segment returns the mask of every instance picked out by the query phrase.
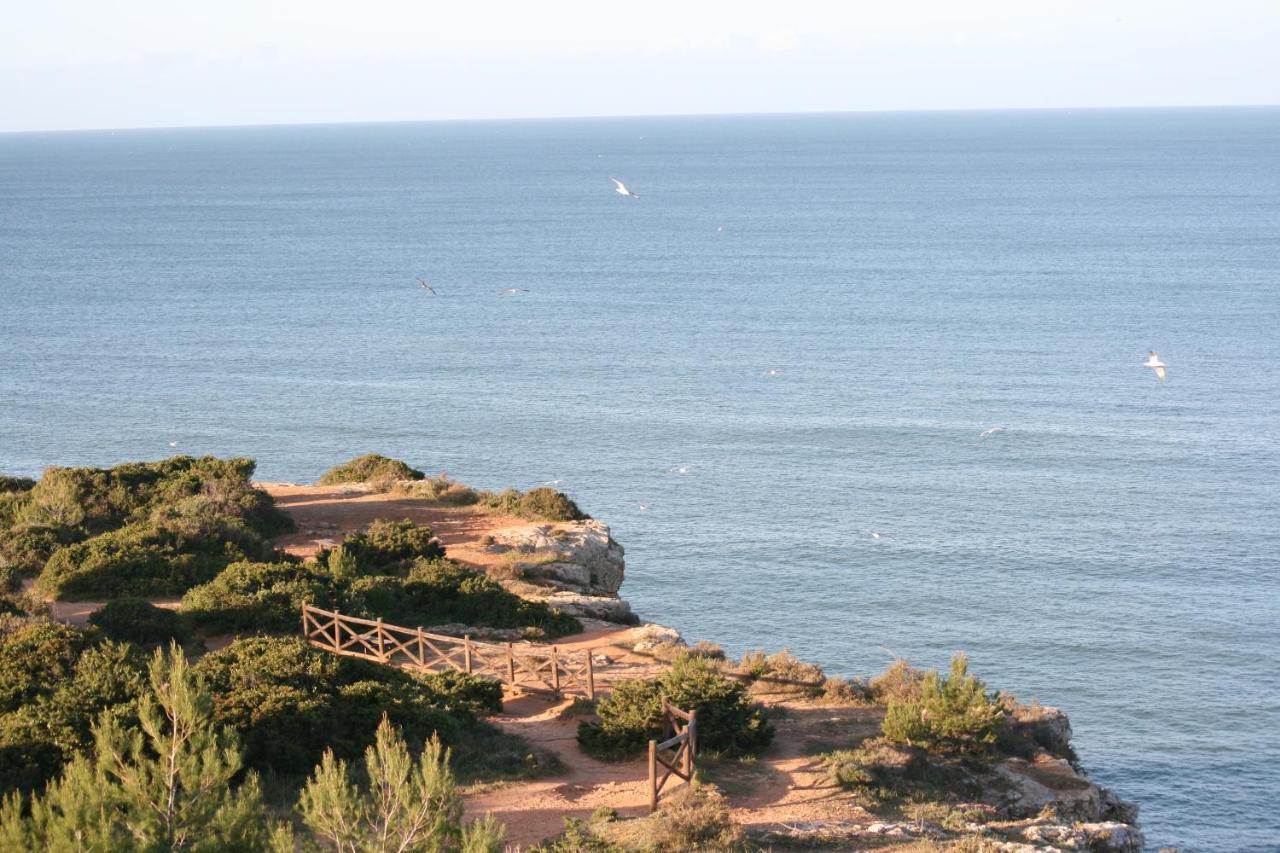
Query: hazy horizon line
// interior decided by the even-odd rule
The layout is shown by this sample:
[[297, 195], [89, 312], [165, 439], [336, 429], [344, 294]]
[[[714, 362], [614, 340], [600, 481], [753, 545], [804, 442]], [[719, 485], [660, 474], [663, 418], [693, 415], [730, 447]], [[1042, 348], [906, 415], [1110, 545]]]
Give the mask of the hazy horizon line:
[[930, 109], [906, 108], [899, 109], [766, 111], [752, 112], [598, 114], [533, 116], [471, 117], [454, 117], [285, 122], [261, 122], [170, 125], [148, 125], [0, 130], [0, 136], [110, 132], [133, 132], [167, 130], [263, 129], [273, 128], [384, 125], [575, 121], [650, 119], [709, 118], [864, 115], [931, 114], [961, 114], [1035, 112], [1069, 113], [1079, 111], [1097, 112], [1183, 110], [1280, 109], [1280, 103], [1240, 103], [1236, 104], [1143, 104], [1111, 106], [1021, 107], [985, 107]]

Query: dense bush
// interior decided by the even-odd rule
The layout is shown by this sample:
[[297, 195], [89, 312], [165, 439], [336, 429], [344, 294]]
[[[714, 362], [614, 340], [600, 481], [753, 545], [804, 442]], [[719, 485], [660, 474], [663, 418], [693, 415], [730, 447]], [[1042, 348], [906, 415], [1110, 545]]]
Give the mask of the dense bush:
[[599, 724], [583, 723], [579, 729], [578, 742], [591, 754], [604, 758], [619, 758], [638, 752], [649, 739], [662, 739], [661, 699], [664, 695], [672, 705], [686, 711], [697, 710], [700, 748], [734, 756], [757, 753], [772, 743], [774, 731], [763, 708], [751, 703], [743, 685], [724, 676], [712, 662], [704, 658], [689, 657], [676, 660], [659, 679], [622, 682], [598, 706]]
[[92, 745], [91, 725], [104, 714], [114, 719], [131, 720], [136, 712], [136, 699], [143, 687], [143, 663], [131, 645], [97, 641], [95, 634], [56, 623], [37, 620], [0, 635], [0, 795], [15, 790], [35, 790], [54, 777], [74, 754]]
[[126, 597], [116, 599], [108, 603], [89, 617], [89, 622], [112, 639], [143, 644], [158, 644], [173, 641], [184, 643], [190, 638], [190, 630], [182, 615], [170, 609], [158, 607], [141, 598]]
[[180, 609], [195, 627], [208, 633], [293, 632], [299, 629], [303, 603], [331, 610], [338, 602], [336, 580], [314, 564], [237, 562], [228, 566], [210, 582], [192, 588], [183, 597]]
[[364, 751], [384, 715], [419, 747], [435, 732], [447, 743], [475, 721], [475, 710], [493, 707], [492, 686], [476, 678], [457, 674], [416, 676], [399, 669], [313, 650], [298, 639], [258, 637], [238, 640], [226, 649], [206, 655], [194, 669], [207, 682], [214, 697], [215, 719], [242, 734], [248, 764], [287, 773], [304, 772], [314, 765], [327, 747], [341, 758], [354, 758]]
[[348, 483], [366, 483], [387, 484], [403, 480], [422, 480], [425, 476], [423, 472], [412, 468], [402, 461], [393, 459], [373, 453], [369, 453], [333, 467], [324, 473], [318, 481], [319, 485], [336, 485]]
[[919, 698], [890, 701], [882, 726], [883, 735], [890, 741], [935, 750], [974, 753], [988, 752], [997, 741], [1004, 721], [1004, 712], [997, 697], [989, 696], [983, 683], [968, 673], [966, 656], [958, 654], [952, 658], [949, 675], [944, 679], [935, 671], [928, 672], [921, 683]]
[[34, 488], [36, 481], [29, 478], [0, 475], [0, 493], [16, 493], [27, 492]]
[[522, 493], [514, 489], [507, 489], [497, 494], [485, 493], [482, 497], [483, 505], [495, 511], [529, 520], [556, 521], [577, 521], [589, 518], [574, 502], [563, 493], [548, 487], [542, 486]]
[[412, 564], [406, 577], [384, 576], [362, 577], [352, 583], [346, 597], [343, 611], [410, 627], [450, 623], [499, 628], [538, 628], [547, 636], [560, 636], [581, 631], [581, 622], [542, 603], [524, 600], [484, 575], [470, 570], [448, 560], [419, 559]]
[[343, 541], [342, 549], [353, 558], [361, 574], [395, 574], [407, 568], [409, 562], [417, 558], [437, 559], [444, 556], [445, 551], [429, 527], [418, 525], [409, 520], [393, 521], [379, 519], [372, 522], [362, 530], [349, 536]]
[[269, 551], [264, 540], [293, 527], [289, 517], [275, 508], [270, 496], [250, 484], [254, 463], [250, 460], [180, 457], [149, 463], [131, 463], [108, 469], [51, 467], [29, 491], [0, 495], [0, 563], [30, 574], [52, 565], [40, 587], [47, 594], [102, 595], [171, 593], [208, 578], [231, 559], [260, 556]]
[[270, 556], [272, 549], [256, 533], [237, 520], [227, 519], [204, 529], [144, 523], [132, 524], [58, 550], [48, 561], [38, 580], [38, 588], [44, 593], [59, 598], [76, 598], [180, 594], [195, 585], [208, 582], [230, 563]]
[[894, 701], [911, 701], [919, 698], [922, 684], [925, 676], [924, 672], [912, 667], [904, 659], [896, 658], [893, 664], [882, 673], [872, 678], [869, 683], [869, 689], [871, 696], [877, 703], [886, 705]]

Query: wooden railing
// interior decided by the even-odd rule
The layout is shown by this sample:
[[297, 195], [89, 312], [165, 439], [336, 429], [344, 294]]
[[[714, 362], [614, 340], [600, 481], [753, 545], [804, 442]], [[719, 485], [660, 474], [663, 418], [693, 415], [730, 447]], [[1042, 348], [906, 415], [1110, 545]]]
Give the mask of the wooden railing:
[[[672, 775], [687, 782], [692, 782], [697, 751], [697, 711], [685, 712], [670, 704], [664, 696], [662, 703], [662, 710], [666, 732], [672, 736], [661, 742], [650, 740], [648, 759], [650, 801], [650, 812], [656, 811], [662, 789]], [[659, 777], [659, 767], [666, 771]]]
[[338, 654], [424, 671], [452, 669], [490, 678], [521, 689], [562, 694], [576, 691], [590, 699], [595, 699], [594, 666], [590, 650], [562, 653], [556, 646], [544, 647], [479, 642], [469, 639], [429, 633], [420, 628], [409, 628], [386, 624], [382, 621], [346, 616], [304, 604], [302, 608], [303, 636], [309, 645]]

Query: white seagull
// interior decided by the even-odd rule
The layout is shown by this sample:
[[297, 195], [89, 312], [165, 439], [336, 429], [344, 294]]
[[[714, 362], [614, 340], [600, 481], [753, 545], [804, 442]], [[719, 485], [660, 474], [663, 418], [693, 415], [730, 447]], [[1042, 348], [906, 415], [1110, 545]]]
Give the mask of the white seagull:
[[610, 179], [615, 185], [615, 190], [618, 194], [638, 199], [639, 195], [629, 190], [623, 182], [615, 178], [610, 177]]
[[521, 293], [526, 293], [530, 291], [522, 288], [507, 288], [499, 292], [503, 295], [513, 295]]
[[426, 281], [419, 277], [416, 279], [420, 284], [423, 289], [429, 292], [433, 295], [439, 295]]
[[1158, 379], [1162, 381], [1166, 379], [1166, 365], [1160, 360], [1156, 351], [1149, 351], [1149, 356], [1142, 366], [1153, 369]]
[[996, 426], [983, 431], [979, 435], [980, 438], [988, 437], [1000, 431], [1004, 431], [1006, 429], [1004, 427]]

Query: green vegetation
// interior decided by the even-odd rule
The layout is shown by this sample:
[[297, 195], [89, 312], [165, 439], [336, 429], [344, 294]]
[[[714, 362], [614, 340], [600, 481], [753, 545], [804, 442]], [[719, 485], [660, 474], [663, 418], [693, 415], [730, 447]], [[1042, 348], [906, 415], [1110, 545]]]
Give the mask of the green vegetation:
[[958, 654], [952, 658], [949, 675], [944, 679], [934, 670], [926, 674], [920, 684], [920, 697], [890, 700], [882, 726], [883, 734], [889, 741], [923, 748], [928, 750], [978, 754], [989, 753], [996, 744], [1005, 721], [1005, 714], [997, 697], [989, 696], [983, 683], [968, 673], [966, 656]]
[[210, 634], [235, 633], [293, 633], [299, 629], [303, 602], [330, 610], [340, 601], [338, 581], [316, 564], [236, 562], [229, 565], [209, 582], [192, 588], [183, 597], [179, 610], [199, 629]]
[[581, 631], [581, 622], [539, 602], [526, 601], [485, 576], [444, 558], [418, 558], [406, 564], [394, 564], [404, 575], [364, 575], [349, 569], [351, 554], [345, 547], [324, 554], [324, 562], [290, 563], [237, 563], [229, 566], [209, 583], [191, 589], [184, 597], [180, 609], [198, 629], [211, 633], [255, 632], [266, 633], [292, 633], [298, 630], [303, 603], [366, 618], [381, 618], [390, 623], [409, 627], [459, 623], [480, 627], [529, 629], [541, 636], [554, 637]]
[[405, 741], [385, 717], [376, 725], [360, 776], [351, 775], [344, 761], [327, 750], [302, 792], [298, 805], [299, 831], [272, 816], [264, 805], [256, 774], [246, 770], [239, 737], [218, 722], [217, 708], [204, 681], [176, 645], [156, 652], [147, 668], [148, 689], [141, 697], [135, 722], [105, 716], [93, 726], [93, 748], [75, 757], [41, 795], [10, 794], [0, 804], [0, 845], [7, 850], [39, 850], [272, 851], [325, 848], [383, 853], [406, 850], [494, 853], [502, 848], [503, 828], [489, 819], [463, 825], [461, 799], [440, 741], [432, 737], [416, 760]]
[[253, 460], [176, 457], [152, 463], [131, 463], [108, 469], [78, 468], [51, 468], [30, 488], [0, 494], [0, 565], [25, 574], [39, 573], [39, 590], [55, 597], [87, 596], [154, 595], [175, 593], [208, 579], [233, 560], [271, 556], [268, 538], [291, 528], [289, 517], [276, 510], [269, 495], [251, 485]]
[[238, 731], [244, 739], [247, 764], [285, 774], [304, 772], [316, 763], [327, 748], [346, 759], [357, 757], [369, 743], [380, 719], [385, 715], [416, 748], [437, 733], [447, 744], [475, 722], [477, 711], [496, 711], [494, 682], [452, 674], [418, 676], [403, 670], [314, 650], [295, 638], [256, 637], [237, 640], [225, 649], [205, 656], [194, 668], [215, 695], [215, 720]]
[[110, 602], [89, 617], [89, 622], [101, 630], [106, 636], [116, 640], [141, 644], [160, 644], [175, 641], [185, 644], [190, 638], [190, 630], [182, 616], [173, 610], [157, 607], [144, 599], [134, 598], [121, 598]]
[[136, 714], [136, 701], [144, 687], [143, 662], [132, 646], [103, 640], [95, 631], [86, 631], [46, 620], [19, 621], [0, 632], [0, 793], [16, 790], [32, 791], [56, 776], [71, 756], [92, 746], [91, 725], [97, 718], [131, 720]]
[[724, 676], [712, 662], [704, 658], [688, 657], [678, 660], [657, 680], [636, 679], [616, 684], [612, 693], [597, 704], [598, 723], [583, 722], [579, 725], [578, 740], [584, 751], [602, 759], [615, 760], [633, 756], [643, 749], [649, 739], [664, 740], [661, 701], [663, 697], [683, 711], [697, 710], [700, 749], [729, 756], [751, 755], [760, 752], [772, 742], [774, 731], [764, 710], [750, 701], [743, 685]]
[[412, 480], [422, 480], [425, 476], [423, 472], [412, 468], [402, 461], [393, 459], [373, 453], [369, 453], [338, 465], [325, 472], [317, 482], [321, 485], [336, 485], [352, 483], [368, 484], [385, 489], [399, 481]]
[[415, 559], [438, 559], [444, 556], [445, 551], [429, 527], [417, 525], [408, 519], [400, 521], [375, 520], [362, 530], [347, 537], [341, 546], [346, 558], [354, 560], [355, 567], [361, 574], [374, 575], [403, 574]]
[[416, 764], [403, 740], [385, 719], [377, 729], [375, 740], [365, 754], [363, 774], [352, 774], [345, 763], [327, 751], [302, 793], [298, 806], [304, 822], [316, 838], [340, 851], [458, 850], [464, 853], [498, 853], [503, 849], [506, 828], [487, 817], [463, 826], [463, 803], [449, 768], [449, 754], [435, 737], [426, 744]]
[[487, 492], [481, 494], [480, 499], [482, 505], [494, 511], [524, 519], [556, 522], [585, 520], [589, 518], [574, 502], [563, 493], [543, 485], [523, 493], [510, 488], [496, 494]]
[[0, 475], [0, 494], [28, 492], [35, 486], [36, 480], [28, 478]]

